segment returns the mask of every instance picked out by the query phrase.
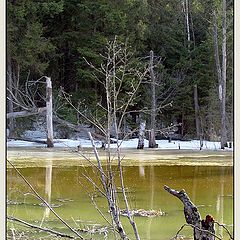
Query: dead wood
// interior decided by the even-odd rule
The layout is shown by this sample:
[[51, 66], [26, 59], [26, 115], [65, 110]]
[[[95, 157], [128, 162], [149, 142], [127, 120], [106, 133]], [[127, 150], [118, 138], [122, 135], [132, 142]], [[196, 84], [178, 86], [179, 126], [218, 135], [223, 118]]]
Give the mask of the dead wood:
[[40, 114], [45, 112], [46, 111], [46, 107], [42, 107], [42, 108], [31, 109], [17, 112], [13, 112], [7, 113], [7, 119], [12, 118], [17, 118], [30, 116]]
[[178, 191], [170, 188], [168, 186], [164, 186], [164, 189], [171, 194], [181, 200], [184, 206], [184, 213], [186, 222], [191, 225], [194, 226], [194, 240], [215, 240], [215, 236], [214, 221], [213, 217], [209, 215], [206, 216], [206, 219], [201, 220], [201, 217], [199, 212], [196, 206], [192, 203], [185, 190]]

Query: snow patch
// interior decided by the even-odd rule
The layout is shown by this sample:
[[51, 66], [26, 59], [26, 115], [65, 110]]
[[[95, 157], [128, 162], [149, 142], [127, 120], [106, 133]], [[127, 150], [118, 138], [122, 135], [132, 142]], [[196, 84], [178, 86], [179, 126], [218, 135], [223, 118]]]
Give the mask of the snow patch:
[[[158, 148], [156, 149], [171, 149], [192, 150], [199, 150], [200, 148], [200, 141], [198, 140], [186, 141], [179, 141], [181, 140], [173, 141], [169, 142], [168, 140], [156, 140], [157, 145], [158, 143]], [[80, 138], [80, 139], [75, 140], [67, 139], [54, 139], [54, 147], [61, 148], [78, 148], [76, 147], [90, 148], [92, 147], [91, 142], [90, 140]], [[26, 141], [16, 140], [9, 140], [7, 143], [7, 147], [46, 147], [46, 144]], [[120, 147], [124, 149], [131, 148], [135, 148], [136, 150], [138, 143], [138, 138], [134, 138], [136, 139], [131, 139], [123, 141], [118, 141], [121, 143]], [[220, 150], [220, 142], [217, 142], [203, 141], [203, 145], [202, 149], [207, 150]], [[95, 141], [96, 147], [100, 148], [102, 145], [101, 141]], [[144, 139], [144, 147], [148, 149], [148, 140]], [[116, 148], [118, 144], [114, 143], [109, 146], [112, 148]], [[40, 138], [42, 139], [38, 139], [36, 140], [46, 141], [46, 139]], [[232, 151], [232, 149], [226, 148], [226, 150], [228, 150]]]

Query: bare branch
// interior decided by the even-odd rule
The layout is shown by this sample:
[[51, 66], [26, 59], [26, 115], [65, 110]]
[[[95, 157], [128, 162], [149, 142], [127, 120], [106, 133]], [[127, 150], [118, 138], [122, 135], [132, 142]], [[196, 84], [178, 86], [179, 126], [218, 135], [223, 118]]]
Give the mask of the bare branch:
[[40, 227], [29, 223], [20, 219], [16, 218], [12, 216], [7, 216], [7, 219], [11, 221], [15, 221], [20, 223], [28, 227], [37, 229], [41, 231], [47, 232], [61, 237], [65, 237], [67, 238], [74, 239], [74, 237], [63, 233], [61, 233], [51, 229]]
[[225, 229], [228, 234], [232, 240], [233, 239], [234, 239], [230, 232], [224, 225], [219, 223], [216, 221], [213, 222], [215, 223], [219, 226]]
[[182, 225], [180, 229], [178, 231], [173, 239], [177, 239], [177, 238], [179, 234], [182, 230], [184, 227], [188, 226], [192, 227], [192, 228], [204, 233], [206, 233], [210, 235], [215, 237], [216, 238], [220, 240], [221, 240], [223, 239], [213, 233], [207, 230], [202, 229], [192, 224], [185, 224], [183, 225]]

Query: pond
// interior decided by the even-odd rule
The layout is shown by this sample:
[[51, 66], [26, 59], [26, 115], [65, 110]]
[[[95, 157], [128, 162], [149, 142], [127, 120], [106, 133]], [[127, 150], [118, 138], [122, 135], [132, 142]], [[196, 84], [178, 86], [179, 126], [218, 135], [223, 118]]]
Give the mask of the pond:
[[[163, 216], [147, 218], [143, 217], [135, 217], [141, 239], [152, 240], [158, 239], [163, 240], [171, 239], [185, 222], [183, 211], [183, 206], [180, 200], [166, 192], [163, 188], [164, 184], [176, 190], [185, 189], [192, 201], [198, 208], [203, 219], [209, 213], [220, 223], [224, 223], [231, 232], [233, 231], [233, 178], [232, 153], [216, 151], [208, 152], [191, 151], [123, 150], [123, 169], [125, 186], [128, 192], [129, 202], [132, 209], [158, 210], [167, 213]], [[79, 229], [106, 226], [108, 225], [95, 208], [89, 196], [94, 196], [94, 200], [102, 213], [108, 217], [108, 211], [105, 200], [88, 181], [85, 175], [97, 182], [99, 177], [87, 161], [78, 153], [64, 149], [20, 149], [8, 149], [8, 157], [37, 191], [42, 196], [51, 203], [58, 214], [73, 227]], [[69, 233], [63, 225], [32, 195], [29, 188], [18, 175], [14, 169], [8, 166], [7, 171], [7, 196], [9, 203], [7, 207], [7, 214], [34, 224], [52, 228], [58, 231]], [[134, 236], [126, 218], [122, 217], [122, 221], [130, 238]], [[187, 226], [181, 233], [187, 239], [191, 239], [192, 230]], [[94, 162], [93, 153], [87, 149], [84, 154]], [[39, 234], [36, 232], [32, 239], [44, 239], [44, 233]], [[104, 234], [92, 235], [93, 239], [104, 239]], [[8, 221], [8, 229], [19, 226], [15, 223]], [[104, 151], [100, 151], [100, 155], [104, 164], [105, 155]], [[227, 236], [222, 228], [218, 232], [224, 236]], [[114, 239], [110, 232], [107, 239]], [[123, 199], [119, 193], [119, 200], [121, 204]], [[116, 186], [120, 186], [119, 181]], [[116, 171], [116, 165], [113, 170]], [[119, 206], [124, 208], [123, 204]]]

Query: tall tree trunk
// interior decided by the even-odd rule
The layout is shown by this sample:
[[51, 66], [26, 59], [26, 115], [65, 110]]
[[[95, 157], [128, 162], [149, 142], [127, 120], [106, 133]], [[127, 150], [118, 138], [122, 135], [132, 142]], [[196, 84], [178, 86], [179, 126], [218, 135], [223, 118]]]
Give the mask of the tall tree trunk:
[[194, 98], [195, 114], [195, 119], [196, 129], [196, 133], [198, 140], [200, 137], [200, 126], [199, 111], [198, 97], [198, 93], [197, 84], [195, 84], [194, 87]]
[[151, 83], [151, 93], [152, 97], [151, 108], [151, 125], [149, 141], [149, 148], [156, 148], [157, 146], [155, 140], [155, 136], [156, 118], [156, 84], [156, 80], [153, 68], [154, 54], [152, 50], [150, 52], [150, 64], [149, 64], [150, 69]]
[[226, 86], [227, 66], [227, 62], [226, 43], [227, 45], [226, 36], [226, 0], [223, 0], [223, 14], [222, 33], [222, 38], [223, 36], [222, 45], [222, 90], [221, 109], [221, 147], [223, 150], [225, 146], [226, 148], [227, 143], [227, 139], [226, 120]]
[[53, 129], [52, 112], [52, 83], [50, 78], [48, 77], [46, 77], [46, 113], [47, 131], [47, 147], [54, 147], [53, 140]]
[[187, 37], [188, 44], [188, 48], [190, 48], [190, 41], [191, 39], [190, 34], [190, 30], [189, 15], [189, 5], [188, 0], [184, 0], [183, 4], [184, 8], [185, 19], [186, 23]]
[[195, 84], [194, 87], [194, 100], [195, 112], [195, 116], [196, 132], [197, 137], [200, 141], [200, 150], [202, 149], [203, 145], [203, 136], [201, 126], [199, 111], [198, 94], [197, 84]]
[[214, 47], [214, 51], [215, 61], [218, 79], [218, 87], [220, 104], [221, 124], [221, 148], [224, 149], [226, 145], [227, 141], [226, 124], [226, 59], [226, 8], [226, 0], [223, 0], [223, 21], [222, 32], [223, 36], [222, 45], [222, 70], [221, 68], [219, 56], [218, 39], [218, 33], [217, 24], [216, 13], [214, 10], [213, 15], [213, 31]]

